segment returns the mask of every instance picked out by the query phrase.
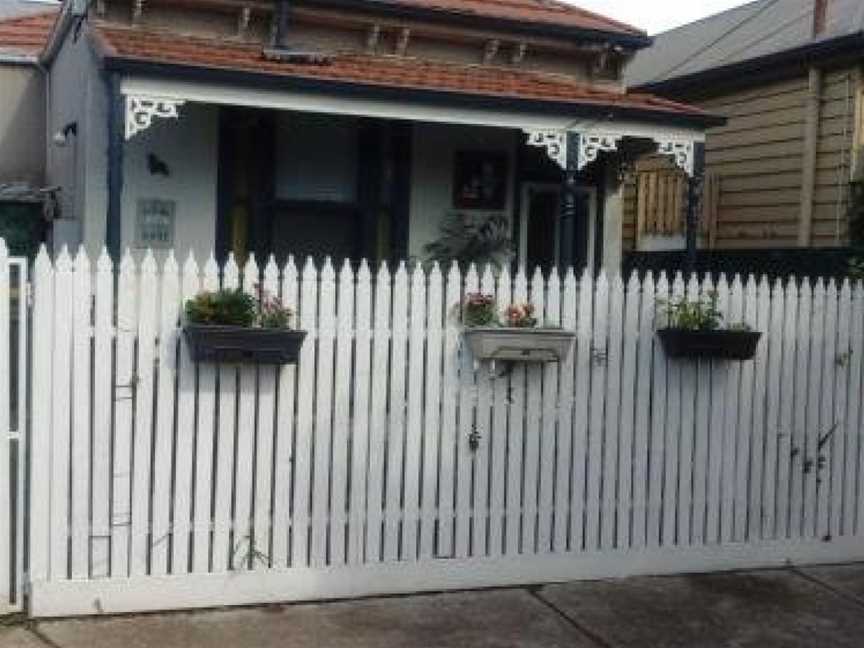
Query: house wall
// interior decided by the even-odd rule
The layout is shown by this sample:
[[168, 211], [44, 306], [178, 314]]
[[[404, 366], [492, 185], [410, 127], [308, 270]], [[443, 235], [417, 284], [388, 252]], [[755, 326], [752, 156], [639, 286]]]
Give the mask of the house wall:
[[[144, 199], [159, 199], [175, 202], [174, 247], [181, 263], [191, 249], [201, 263], [214, 250], [218, 180], [218, 134], [219, 112], [216, 106], [189, 103], [180, 108], [180, 121], [157, 119], [150, 128], [138, 134], [126, 143], [124, 151], [124, 186], [123, 190], [121, 232], [122, 247], [141, 250], [136, 241], [138, 202]], [[148, 157], [151, 153], [167, 165], [170, 175], [154, 174], [149, 171]]]
[[[715, 247], [725, 249], [795, 247], [798, 242], [805, 163], [805, 136], [808, 95], [808, 77], [803, 74], [794, 78], [745, 89], [738, 89], [710, 97], [679, 97], [711, 112], [728, 117], [727, 125], [707, 131], [706, 141], [706, 172], [717, 176], [720, 182]], [[811, 246], [818, 247], [844, 245], [846, 238], [847, 187], [851, 174], [853, 140], [855, 133], [856, 98], [860, 91], [860, 75], [854, 67], [824, 71], [822, 79], [816, 155]], [[635, 224], [638, 205], [635, 184], [627, 186], [625, 202], [625, 247], [632, 249], [635, 243]], [[642, 168], [656, 168], [669, 162], [645, 160]]]
[[[514, 210], [514, 189], [516, 148], [517, 138], [513, 131], [505, 129], [418, 123], [413, 127], [413, 157], [410, 208], [411, 220], [409, 230], [409, 257], [424, 258], [424, 246], [439, 237], [441, 225], [449, 214], [458, 211], [475, 215], [479, 218], [486, 217], [494, 213], [502, 213], [512, 225]], [[456, 210], [453, 205], [453, 189], [454, 159], [457, 151], [505, 152], [508, 156], [508, 188], [505, 209], [501, 212]]]
[[37, 187], [43, 183], [45, 171], [45, 81], [43, 75], [34, 65], [8, 65], [0, 64], [0, 158], [0, 184], [11, 182], [25, 182]]
[[63, 148], [47, 141], [46, 166], [47, 184], [59, 187], [58, 201], [63, 222], [55, 225], [55, 248], [62, 242], [73, 248], [83, 242], [91, 255], [97, 254], [105, 242], [105, 222], [107, 207], [107, 109], [106, 86], [86, 37], [76, 40], [67, 37], [50, 68], [49, 83], [48, 133], [55, 133], [71, 122], [77, 123], [78, 136], [71, 136]]
[[[86, 38], [82, 37], [76, 42], [66, 40], [51, 68], [50, 132], [54, 133], [70, 122], [78, 123], [78, 137], [70, 137], [65, 147], [48, 144], [47, 183], [60, 187], [59, 199], [62, 222], [55, 226], [55, 249], [63, 242], [73, 249], [82, 242], [92, 257], [97, 256], [106, 240], [107, 190], [107, 124], [108, 106], [107, 85]], [[124, 174], [121, 231], [121, 247], [135, 248], [135, 231], [138, 199], [157, 198], [176, 201], [175, 242], [178, 253], [184, 254], [191, 248], [200, 256], [209, 254], [215, 244], [215, 227], [218, 151], [218, 111], [217, 107], [188, 104], [182, 108], [182, 125], [157, 119], [149, 129], [124, 144]], [[147, 153], [154, 153], [170, 167], [172, 176], [151, 175], [147, 166]]]

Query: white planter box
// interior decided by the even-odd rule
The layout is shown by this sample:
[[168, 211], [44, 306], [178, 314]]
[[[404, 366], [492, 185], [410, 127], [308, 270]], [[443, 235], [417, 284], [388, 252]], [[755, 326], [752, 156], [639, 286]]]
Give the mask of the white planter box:
[[531, 329], [493, 327], [467, 328], [464, 333], [465, 340], [476, 360], [484, 360], [530, 362], [542, 363], [563, 361], [571, 354], [576, 332], [560, 329], [539, 328]]

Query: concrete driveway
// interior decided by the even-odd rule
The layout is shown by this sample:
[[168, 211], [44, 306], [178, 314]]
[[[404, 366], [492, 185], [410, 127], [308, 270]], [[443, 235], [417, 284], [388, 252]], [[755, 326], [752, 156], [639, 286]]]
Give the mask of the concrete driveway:
[[0, 622], [0, 648], [212, 648], [383, 648], [458, 648], [551, 647], [658, 648], [686, 647], [771, 648], [858, 648], [864, 644], [864, 564], [819, 568], [574, 583], [542, 587], [327, 603], [32, 623]]

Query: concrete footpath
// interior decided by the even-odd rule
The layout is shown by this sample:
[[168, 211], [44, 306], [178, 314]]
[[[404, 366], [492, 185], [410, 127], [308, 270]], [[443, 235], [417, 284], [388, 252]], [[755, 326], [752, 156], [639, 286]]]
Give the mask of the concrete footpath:
[[574, 583], [541, 587], [386, 598], [316, 604], [303, 604], [77, 620], [56, 620], [34, 623], [13, 619], [0, 620], [0, 648], [212, 648], [384, 648], [526, 647], [609, 648], [724, 647], [733, 648], [861, 648], [864, 644], [864, 564], [827, 567]]

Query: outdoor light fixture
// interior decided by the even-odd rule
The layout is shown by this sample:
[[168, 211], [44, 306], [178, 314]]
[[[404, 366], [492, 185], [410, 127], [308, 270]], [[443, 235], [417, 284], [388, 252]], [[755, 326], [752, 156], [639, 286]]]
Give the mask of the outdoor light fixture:
[[54, 144], [59, 147], [65, 147], [71, 134], [72, 135], [77, 136], [78, 130], [77, 122], [70, 122], [63, 126], [63, 128], [56, 132], [53, 137]]

